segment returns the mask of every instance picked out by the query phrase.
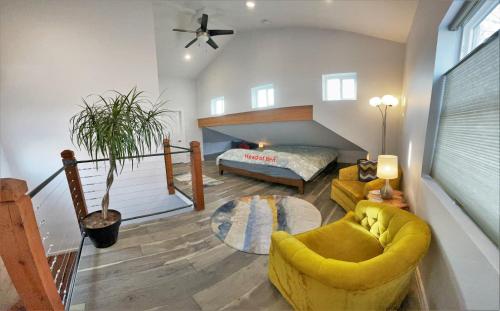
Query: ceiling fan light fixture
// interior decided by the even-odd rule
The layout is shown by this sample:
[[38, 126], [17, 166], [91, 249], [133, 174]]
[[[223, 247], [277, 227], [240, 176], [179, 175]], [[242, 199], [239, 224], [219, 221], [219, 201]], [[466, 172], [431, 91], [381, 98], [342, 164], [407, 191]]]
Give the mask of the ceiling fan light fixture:
[[214, 49], [218, 49], [218, 45], [211, 37], [215, 36], [228, 35], [233, 35], [235, 30], [225, 30], [209, 29], [207, 28], [208, 24], [208, 15], [203, 13], [199, 20], [200, 24], [200, 28], [196, 30], [189, 30], [174, 28], [173, 31], [178, 32], [184, 32], [193, 33], [197, 36], [189, 42], [185, 47], [186, 49], [188, 48], [198, 41], [198, 39], [202, 40], [209, 45]]
[[201, 41], [207, 42], [210, 38], [207, 33], [203, 33], [199, 35], [198, 39], [203, 40]]
[[246, 4], [247, 8], [251, 9], [255, 8], [255, 4], [256, 5], [254, 1], [246, 1]]

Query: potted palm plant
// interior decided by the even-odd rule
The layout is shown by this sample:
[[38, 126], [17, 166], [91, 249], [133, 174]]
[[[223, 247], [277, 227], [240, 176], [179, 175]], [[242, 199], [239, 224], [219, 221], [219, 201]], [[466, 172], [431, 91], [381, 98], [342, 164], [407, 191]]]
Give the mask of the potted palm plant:
[[[83, 100], [82, 110], [70, 119], [70, 131], [72, 143], [80, 148], [84, 147], [94, 161], [100, 156], [108, 159], [109, 166], [107, 174], [105, 194], [102, 199], [102, 209], [88, 214], [82, 221], [82, 226], [96, 247], [100, 248], [109, 247], [117, 241], [119, 228], [121, 221], [121, 214], [117, 210], [109, 209], [110, 198], [109, 193], [115, 176], [121, 172], [126, 161], [130, 159], [133, 168], [135, 158], [139, 164], [142, 155], [154, 148], [157, 148], [161, 143], [165, 133], [166, 124], [161, 119], [162, 115], [167, 112], [163, 107], [164, 102], [153, 103], [145, 97], [143, 93], [134, 88], [125, 94], [113, 90], [110, 96], [100, 95], [90, 96]], [[89, 98], [94, 99], [91, 103]]]

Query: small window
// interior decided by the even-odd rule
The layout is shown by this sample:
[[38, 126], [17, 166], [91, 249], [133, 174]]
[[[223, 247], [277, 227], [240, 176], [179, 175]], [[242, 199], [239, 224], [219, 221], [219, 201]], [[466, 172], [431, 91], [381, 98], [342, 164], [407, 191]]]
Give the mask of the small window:
[[462, 36], [462, 48], [461, 57], [463, 58], [478, 46], [500, 29], [500, 4], [496, 4], [495, 0], [490, 2], [485, 2], [483, 6], [464, 24]]
[[274, 88], [272, 84], [269, 84], [265, 85], [259, 86], [252, 88], [252, 108], [256, 109], [261, 108], [271, 107], [274, 106]]
[[339, 73], [337, 74], [328, 74], [322, 76], [323, 90], [323, 101], [350, 100], [357, 100], [357, 73]]
[[224, 114], [224, 109], [225, 111], [224, 104], [224, 97], [216, 97], [211, 100], [211, 115], [219, 115]]

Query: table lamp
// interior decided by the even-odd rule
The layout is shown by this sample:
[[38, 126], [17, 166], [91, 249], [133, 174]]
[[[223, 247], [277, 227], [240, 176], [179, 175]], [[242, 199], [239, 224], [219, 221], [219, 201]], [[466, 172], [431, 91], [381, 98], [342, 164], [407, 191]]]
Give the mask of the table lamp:
[[380, 192], [382, 199], [392, 199], [393, 190], [389, 182], [390, 179], [394, 179], [398, 177], [398, 160], [397, 156], [391, 155], [379, 155], [377, 165], [377, 177], [385, 180], [385, 185], [381, 188]]

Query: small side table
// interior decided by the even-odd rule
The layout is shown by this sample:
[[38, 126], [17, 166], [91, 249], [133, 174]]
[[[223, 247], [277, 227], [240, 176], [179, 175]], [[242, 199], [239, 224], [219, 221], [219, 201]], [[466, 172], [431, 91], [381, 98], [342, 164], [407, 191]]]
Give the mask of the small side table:
[[393, 191], [393, 195], [392, 199], [386, 200], [382, 199], [380, 194], [380, 190], [371, 190], [367, 195], [367, 199], [370, 201], [388, 204], [401, 209], [408, 210], [409, 210], [409, 206], [406, 202], [403, 195], [403, 192], [396, 190]]

